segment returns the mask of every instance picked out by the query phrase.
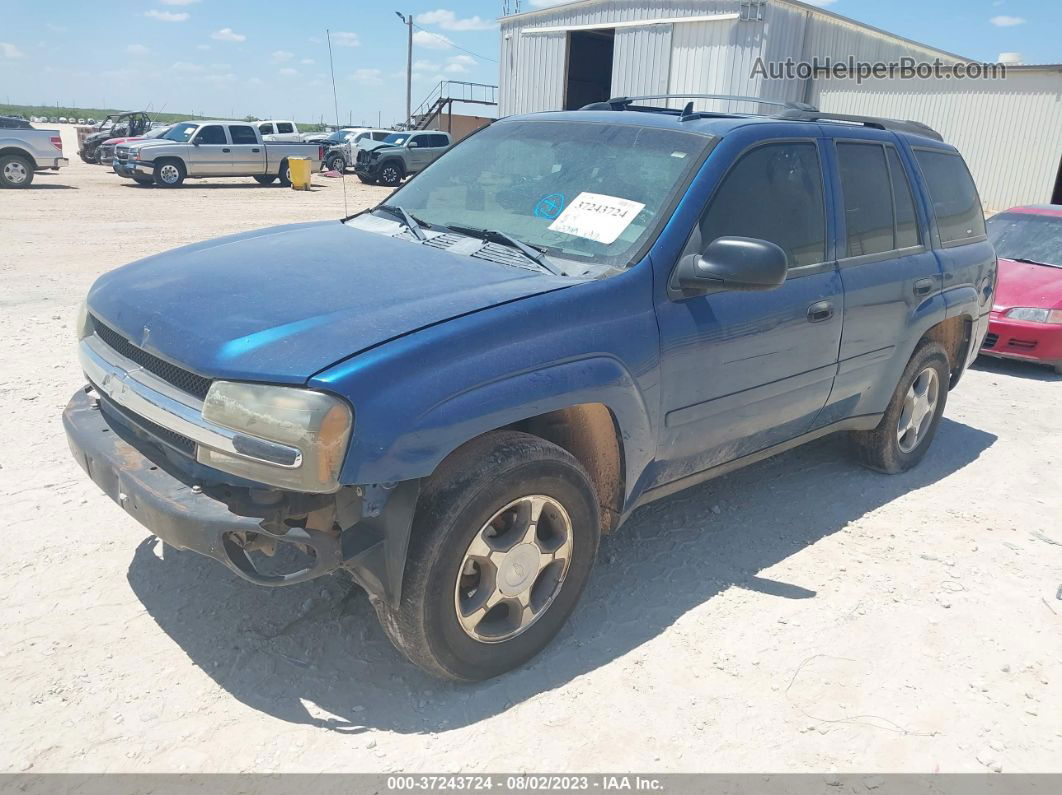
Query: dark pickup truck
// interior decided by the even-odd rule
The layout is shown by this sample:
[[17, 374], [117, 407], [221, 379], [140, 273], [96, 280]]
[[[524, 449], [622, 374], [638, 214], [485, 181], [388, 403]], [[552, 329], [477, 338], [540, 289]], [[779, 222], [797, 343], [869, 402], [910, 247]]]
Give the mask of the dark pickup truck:
[[829, 433], [845, 432], [862, 464], [890, 474], [915, 466], [929, 451], [949, 394], [981, 347], [995, 290], [996, 264], [975, 187], [961, 155], [930, 129], [916, 123], [824, 114], [802, 105], [759, 116], [672, 110], [622, 98], [574, 111], [509, 117], [469, 137], [376, 207], [344, 220], [277, 227], [191, 245], [108, 272], [92, 286], [79, 325], [80, 358], [88, 383], [75, 394], [63, 416], [73, 455], [103, 491], [167, 544], [211, 556], [248, 581], [275, 587], [345, 570], [366, 590], [390, 638], [411, 661], [442, 677], [476, 681], [519, 666], [548, 644], [574, 609], [591, 572], [601, 534], [613, 532], [639, 506]]

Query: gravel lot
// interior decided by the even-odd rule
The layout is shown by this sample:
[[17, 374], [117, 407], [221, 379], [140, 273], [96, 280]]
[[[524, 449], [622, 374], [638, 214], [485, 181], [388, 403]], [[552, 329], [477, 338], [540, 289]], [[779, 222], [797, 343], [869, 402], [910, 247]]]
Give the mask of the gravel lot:
[[[969, 372], [950, 401], [934, 447], [918, 469], [890, 478], [855, 466], [841, 438], [829, 438], [643, 509], [603, 546], [599, 564], [577, 614], [551, 648], [525, 669], [477, 687], [441, 684], [412, 668], [387, 643], [363, 594], [339, 576], [281, 590], [256, 589], [206, 558], [165, 549], [90, 483], [68, 454], [59, 419], [62, 408], [82, 380], [75, 361], [73, 322], [77, 304], [96, 276], [133, 259], [204, 238], [277, 223], [340, 217], [340, 181], [316, 177], [313, 193], [259, 187], [249, 179], [191, 182], [179, 191], [140, 188], [77, 159], [72, 130], [66, 131], [70, 168], [40, 176], [31, 191], [0, 193], [2, 335], [0, 339], [0, 503], [7, 518], [0, 562], [6, 584], [0, 604], [0, 771], [762, 771], [1059, 771], [1062, 763], [1062, 377], [1032, 366], [989, 362]], [[347, 178], [348, 201], [354, 210], [387, 194]]]

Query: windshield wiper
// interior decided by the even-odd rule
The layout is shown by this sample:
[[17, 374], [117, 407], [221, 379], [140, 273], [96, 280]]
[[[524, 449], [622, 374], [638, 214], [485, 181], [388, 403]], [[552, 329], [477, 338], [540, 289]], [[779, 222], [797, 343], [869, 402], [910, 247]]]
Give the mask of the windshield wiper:
[[1062, 265], [1040, 261], [1028, 258], [1018, 257], [1014, 257], [1013, 261], [1022, 263], [1038, 265], [1050, 267], [1062, 267]]
[[422, 224], [402, 207], [385, 203], [377, 206], [372, 210], [382, 210], [388, 212], [400, 218], [405, 225], [419, 241], [423, 241], [427, 240], [427, 236], [423, 230]]
[[555, 275], [562, 275], [561, 271], [555, 267], [541, 250], [521, 241], [505, 232], [458, 225], [446, 225], [446, 229], [480, 239], [486, 242], [493, 242], [514, 248], [548, 272]]

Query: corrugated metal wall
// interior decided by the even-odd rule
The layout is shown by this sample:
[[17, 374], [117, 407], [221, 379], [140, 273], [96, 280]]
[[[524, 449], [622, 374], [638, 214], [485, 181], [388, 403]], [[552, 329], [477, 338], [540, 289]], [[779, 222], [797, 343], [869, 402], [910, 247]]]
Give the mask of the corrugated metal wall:
[[997, 211], [1017, 204], [1050, 202], [1062, 155], [1062, 70], [1010, 70], [1005, 81], [959, 79], [868, 81], [859, 86], [853, 81], [817, 80], [811, 102], [828, 111], [917, 120], [932, 126], [961, 151], [970, 166], [986, 210]]
[[[768, 61], [803, 60], [812, 56], [894, 61], [907, 54], [920, 59], [953, 59], [945, 53], [906, 41], [788, 0], [769, 0], [762, 7], [762, 21], [739, 20], [678, 23], [616, 29], [612, 89], [614, 96], [665, 92], [736, 94], [786, 100], [804, 100], [810, 88], [801, 81], [774, 81], [751, 75], [758, 56]], [[501, 25], [500, 114], [507, 114], [560, 109], [563, 105], [568, 52], [566, 33], [528, 34], [526, 28], [584, 25], [709, 15], [748, 12], [749, 3], [741, 0], [599, 0], [503, 19]], [[728, 109], [746, 111], [755, 109], [734, 104]], [[704, 103], [704, 107], [720, 109], [719, 103]]]

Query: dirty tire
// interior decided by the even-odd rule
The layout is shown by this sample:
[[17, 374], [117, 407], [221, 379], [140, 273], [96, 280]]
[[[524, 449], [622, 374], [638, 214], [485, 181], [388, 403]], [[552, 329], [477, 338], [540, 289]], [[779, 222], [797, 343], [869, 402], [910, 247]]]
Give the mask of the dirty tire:
[[[872, 469], [890, 474], [896, 474], [914, 467], [924, 456], [931, 445], [946, 404], [950, 375], [949, 360], [943, 347], [933, 342], [924, 342], [914, 353], [903, 373], [881, 421], [872, 431], [853, 431], [850, 435], [856, 453], [862, 464]], [[925, 428], [911, 449], [903, 449], [898, 429], [909, 391], [921, 377], [931, 378], [928, 370], [935, 372], [937, 395], [932, 414], [926, 418]]]
[[0, 187], [12, 189], [28, 188], [33, 181], [34, 173], [34, 163], [27, 158], [20, 155], [11, 154], [0, 157]]
[[[546, 647], [572, 612], [589, 577], [598, 546], [600, 521], [594, 488], [584, 467], [567, 451], [534, 435], [500, 430], [471, 441], [447, 458], [427, 482], [418, 502], [407, 555], [401, 602], [396, 609], [377, 601], [376, 609], [389, 638], [411, 661], [433, 675], [460, 681], [476, 681], [491, 678], [520, 666]], [[455, 602], [455, 591], [469, 546], [489, 520], [504, 507], [526, 495], [545, 495], [562, 505], [571, 521], [570, 559], [559, 586], [540, 614], [513, 638], [485, 643], [470, 636], [460, 623]]]
[[155, 165], [154, 172], [154, 182], [161, 187], [170, 188], [178, 187], [183, 184], [186, 176], [186, 170], [181, 162], [173, 160], [163, 160]]
[[283, 160], [280, 166], [277, 177], [281, 186], [284, 187], [290, 187], [291, 183], [290, 172], [290, 167], [287, 160]]
[[396, 187], [401, 183], [404, 175], [404, 170], [401, 164], [396, 161], [391, 161], [383, 164], [379, 170], [379, 175], [378, 182], [383, 185], [390, 187]]
[[276, 181], [277, 177], [275, 176], [255, 176], [254, 179], [258, 184], [267, 186], [272, 184]]

